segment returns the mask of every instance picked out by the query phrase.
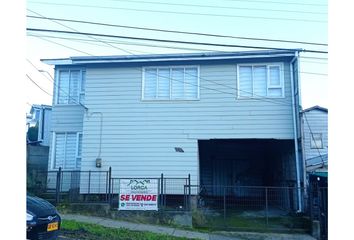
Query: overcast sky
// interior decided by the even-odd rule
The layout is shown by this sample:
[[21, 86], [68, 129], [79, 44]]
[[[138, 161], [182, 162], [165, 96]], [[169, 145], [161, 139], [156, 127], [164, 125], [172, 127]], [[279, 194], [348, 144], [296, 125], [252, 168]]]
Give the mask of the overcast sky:
[[[34, 18], [34, 16], [88, 21], [130, 26], [205, 33], [243, 37], [286, 40], [304, 42], [327, 44], [327, 1], [321, 0], [306, 1], [284, 0], [217, 0], [187, 0], [172, 1], [160, 0], [99, 0], [83, 1], [79, 0], [71, 1], [66, 0], [42, 1], [29, 0], [27, 4], [27, 16], [27, 27], [32, 28], [96, 33], [138, 37], [231, 44], [283, 48], [301, 48], [311, 50], [327, 51], [327, 46], [299, 43], [292, 43], [246, 40], [226, 38], [220, 38], [138, 30], [124, 28], [100, 26], [89, 24], [76, 23]], [[227, 48], [146, 42], [123, 39], [92, 38], [85, 36], [54, 33], [27, 31], [27, 52], [26, 73], [45, 91], [52, 95], [53, 84], [47, 73], [40, 73], [36, 69], [44, 70], [53, 76], [53, 67], [41, 63], [39, 59], [52, 58], [66, 58], [72, 56], [99, 55], [125, 55], [129, 52], [134, 54], [155, 53], [179, 53], [194, 52], [198, 50], [176, 49], [177, 48], [193, 48], [203, 50], [234, 51], [253, 50], [242, 48]], [[301, 71], [302, 104], [304, 108], [316, 105], [328, 107], [327, 54], [309, 53], [301, 53]], [[34, 83], [27, 79], [26, 84], [27, 93], [26, 100], [27, 104], [52, 104], [51, 96], [38, 88]], [[148, 46], [137, 46], [132, 44], [164, 45], [170, 48], [160, 48]], [[107, 44], [101, 42], [107, 40], [116, 42]]]

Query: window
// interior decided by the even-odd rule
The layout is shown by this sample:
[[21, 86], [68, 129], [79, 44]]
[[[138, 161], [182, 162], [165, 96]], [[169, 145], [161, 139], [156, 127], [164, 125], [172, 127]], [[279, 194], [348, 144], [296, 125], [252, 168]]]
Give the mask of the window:
[[35, 109], [34, 115], [34, 119], [38, 121], [40, 117], [40, 111], [38, 108], [36, 111]]
[[68, 132], [64, 133], [54, 133], [54, 141], [53, 145], [54, 147], [52, 165], [52, 169], [58, 169], [60, 166], [64, 169], [79, 169], [81, 163], [82, 141], [82, 134], [73, 132]]
[[57, 95], [57, 99], [56, 104], [76, 104], [84, 102], [85, 86], [86, 78], [86, 72], [82, 70], [59, 70], [57, 74], [58, 74]]
[[322, 149], [323, 147], [322, 134], [320, 133], [313, 133], [311, 134], [310, 132], [311, 140], [311, 148], [318, 149]]
[[199, 98], [199, 72], [197, 67], [164, 67], [158, 68], [145, 68], [143, 72], [143, 100], [193, 100]]
[[238, 65], [238, 97], [242, 98], [245, 97], [253, 98], [268, 97], [284, 97], [284, 87], [282, 73], [282, 65], [278, 64], [271, 65], [263, 64], [259, 64], [255, 65]]

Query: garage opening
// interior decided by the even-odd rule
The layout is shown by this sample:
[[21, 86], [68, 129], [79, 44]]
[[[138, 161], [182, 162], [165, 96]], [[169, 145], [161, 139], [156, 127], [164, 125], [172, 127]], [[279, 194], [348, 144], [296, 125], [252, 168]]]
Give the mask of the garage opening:
[[[216, 140], [198, 140], [199, 154], [199, 183], [197, 187], [196, 206], [203, 212], [205, 217], [216, 226], [221, 222], [233, 227], [250, 227], [265, 225], [281, 228], [291, 226], [300, 222], [296, 217], [296, 212], [299, 208], [299, 202], [301, 198], [300, 189], [296, 184], [296, 177], [294, 140], [258, 139], [220, 139]], [[303, 227], [302, 222], [298, 228]]]
[[199, 154], [200, 186], [206, 186], [209, 195], [220, 195], [218, 186], [295, 186], [296, 181], [295, 170], [295, 161], [294, 144], [293, 140], [257, 139], [225, 139], [221, 140], [198, 140]]

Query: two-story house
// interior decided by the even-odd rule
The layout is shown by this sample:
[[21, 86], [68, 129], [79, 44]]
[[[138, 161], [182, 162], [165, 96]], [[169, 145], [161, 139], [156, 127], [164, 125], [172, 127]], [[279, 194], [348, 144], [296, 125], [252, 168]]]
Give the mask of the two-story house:
[[71, 57], [64, 59], [46, 59], [41, 61], [55, 66], [55, 82], [53, 104], [51, 153], [49, 169], [67, 169], [92, 170], [112, 168], [112, 176], [117, 177], [159, 177], [162, 172], [167, 177], [185, 177], [190, 173], [192, 184], [204, 185], [209, 193], [217, 195], [219, 191], [212, 186], [223, 185], [272, 186], [302, 186], [302, 165], [300, 144], [299, 117], [298, 50], [273, 50], [271, 51], [217, 52], [182, 54]]

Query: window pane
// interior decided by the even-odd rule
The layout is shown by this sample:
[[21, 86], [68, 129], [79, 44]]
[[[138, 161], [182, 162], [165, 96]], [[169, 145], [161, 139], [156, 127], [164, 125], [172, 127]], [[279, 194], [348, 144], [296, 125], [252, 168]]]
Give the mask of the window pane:
[[84, 92], [85, 91], [86, 83], [86, 71], [82, 71], [81, 87], [81, 92]]
[[278, 66], [271, 66], [270, 68], [269, 66], [269, 71], [270, 85], [273, 86], [280, 86], [281, 82], [280, 81], [280, 67]]
[[67, 169], [75, 169], [76, 167], [76, 133], [69, 133], [67, 134], [66, 145], [65, 160], [65, 164], [64, 168]]
[[159, 69], [158, 72], [158, 98], [161, 99], [169, 99], [170, 95], [170, 70], [168, 69]]
[[78, 137], [78, 151], [77, 149], [78, 154], [76, 155], [81, 156], [82, 152], [82, 134], [79, 134]]
[[65, 134], [61, 133], [57, 133], [55, 136], [55, 149], [54, 164], [54, 168], [56, 169], [60, 167], [63, 167], [63, 165], [65, 157]]
[[157, 69], [155, 68], [151, 69], [145, 69], [144, 84], [144, 98], [151, 99], [157, 98], [156, 97], [157, 79]]
[[69, 85], [69, 71], [60, 71], [59, 74], [58, 95], [58, 104], [64, 104], [68, 103]]
[[176, 99], [185, 97], [184, 96], [184, 69], [182, 68], [173, 68], [172, 71], [171, 75], [172, 89], [172, 98]]
[[70, 72], [70, 84], [69, 99], [69, 103], [77, 103], [78, 101], [78, 91], [80, 75], [80, 71], [76, 70]]
[[34, 119], [39, 120], [40, 114], [40, 110], [35, 110], [35, 114]]
[[254, 66], [253, 71], [253, 76], [254, 92], [254, 96], [257, 97], [262, 96], [266, 96], [267, 94], [267, 70], [266, 66]]
[[185, 90], [184, 94], [186, 98], [190, 98], [194, 99], [198, 98], [198, 72], [197, 68], [186, 68], [185, 71], [185, 83], [184, 88], [185, 86]]
[[322, 138], [322, 134], [318, 133], [313, 133], [312, 136], [310, 132], [311, 140], [311, 148], [323, 148]]
[[282, 97], [282, 88], [269, 88], [268, 91], [268, 96], [271, 97]]
[[253, 94], [252, 72], [252, 67], [250, 66], [240, 66], [239, 69], [239, 87], [238, 92], [239, 90], [239, 96], [246, 97], [251, 97]]

